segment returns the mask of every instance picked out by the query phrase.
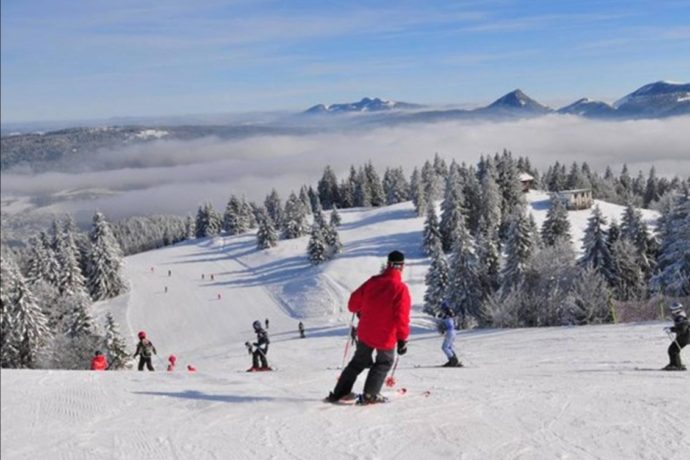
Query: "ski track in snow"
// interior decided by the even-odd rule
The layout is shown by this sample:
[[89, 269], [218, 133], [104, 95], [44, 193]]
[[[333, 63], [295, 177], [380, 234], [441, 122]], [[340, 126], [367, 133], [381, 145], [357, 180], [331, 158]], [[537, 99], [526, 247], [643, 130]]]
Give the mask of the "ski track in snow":
[[[316, 269], [305, 262], [306, 237], [281, 243], [268, 251], [255, 251], [253, 235], [198, 240], [126, 258], [126, 276], [132, 281], [130, 294], [94, 305], [98, 319], [111, 310], [132, 352], [137, 330], [146, 330], [160, 354], [153, 362], [158, 372], [111, 372], [1, 370], [1, 454], [3, 459], [369, 459], [459, 458], [464, 459], [681, 459], [690, 451], [690, 431], [686, 420], [690, 407], [686, 395], [690, 374], [635, 370], [661, 367], [666, 361], [667, 338], [660, 329], [668, 323], [506, 330], [460, 331], [456, 340], [457, 352], [467, 367], [459, 369], [432, 368], [446, 360], [440, 349], [442, 339], [427, 316], [419, 313], [427, 261], [420, 256], [422, 218], [411, 217], [409, 203], [373, 210], [341, 210], [344, 254]], [[394, 399], [390, 404], [361, 407], [327, 405], [321, 401], [336, 383], [348, 333], [347, 300], [350, 292], [378, 270], [392, 243], [409, 255], [405, 275], [415, 303], [410, 350], [399, 362], [394, 389], [383, 388]], [[255, 339], [250, 322], [270, 318], [270, 360], [277, 372], [244, 373], [251, 362], [243, 341]], [[574, 241], [579, 241], [588, 212], [571, 215]], [[178, 371], [162, 373], [168, 353], [178, 356]], [[300, 319], [305, 322], [307, 339], [299, 339], [296, 326]], [[605, 215], [618, 215], [623, 208], [605, 204]], [[194, 374], [183, 371], [189, 362], [200, 370]], [[365, 377], [361, 375], [354, 389], [361, 392]], [[543, 201], [544, 194], [535, 193], [531, 202]], [[547, 209], [536, 209], [538, 223]], [[409, 391], [402, 397], [394, 392], [403, 387]], [[381, 225], [393, 218], [395, 225]]]

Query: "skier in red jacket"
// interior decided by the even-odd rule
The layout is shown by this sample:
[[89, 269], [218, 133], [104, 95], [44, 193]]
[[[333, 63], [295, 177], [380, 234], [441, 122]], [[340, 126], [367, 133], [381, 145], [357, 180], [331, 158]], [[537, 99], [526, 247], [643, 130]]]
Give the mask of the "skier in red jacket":
[[97, 350], [95, 352], [91, 362], [91, 370], [96, 370], [98, 371], [105, 370], [109, 367], [105, 357], [101, 352]]
[[[351, 294], [347, 308], [360, 317], [357, 332], [358, 339], [355, 353], [352, 359], [343, 371], [334, 389], [325, 400], [329, 402], [335, 402], [352, 396], [352, 388], [358, 376], [365, 368], [370, 367], [364, 387], [361, 402], [366, 404], [386, 401], [380, 392], [387, 374], [393, 365], [396, 346], [399, 356], [406, 353], [409, 334], [410, 309], [411, 303], [408, 286], [401, 280], [404, 263], [404, 254], [398, 251], [394, 251], [389, 254], [387, 267], [383, 273], [372, 277]], [[376, 350], [376, 358], [371, 357]]]

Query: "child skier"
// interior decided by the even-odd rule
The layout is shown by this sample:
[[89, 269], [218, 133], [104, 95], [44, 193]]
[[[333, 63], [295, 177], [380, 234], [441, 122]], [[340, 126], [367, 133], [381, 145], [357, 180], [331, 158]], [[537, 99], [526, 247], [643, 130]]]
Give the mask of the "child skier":
[[104, 355], [102, 355], [101, 351], [97, 350], [95, 352], [91, 362], [91, 370], [95, 370], [99, 371], [103, 370], [107, 370], [108, 364]]
[[137, 345], [136, 350], [133, 357], [139, 356], [138, 370], [142, 372], [145, 364], [149, 371], [154, 371], [151, 359], [153, 354], [157, 354], [157, 352], [154, 345], [148, 340], [144, 331], [140, 331], [138, 334], [139, 341]]
[[[269, 340], [267, 332], [263, 329], [260, 320], [255, 320], [252, 325], [257, 337], [257, 341], [250, 345], [253, 345], [252, 352], [252, 367], [248, 370], [249, 372], [256, 371], [264, 371], [273, 370], [269, 367], [266, 355], [268, 350]], [[259, 367], [259, 361], [261, 364]]]
[[441, 309], [441, 328], [444, 333], [444, 340], [442, 346], [442, 350], [448, 358], [448, 361], [441, 367], [463, 367], [462, 363], [458, 359], [454, 351], [454, 342], [456, 334], [455, 329], [454, 313], [447, 302], [444, 301]]
[[690, 341], [690, 328], [687, 317], [682, 304], [678, 302], [674, 302], [670, 308], [672, 318], [674, 322], [674, 326], [664, 329], [669, 333], [675, 333], [676, 337], [669, 347], [668, 352], [670, 363], [663, 369], [670, 371], [685, 371], [686, 367], [682, 364], [681, 357], [681, 351]]
[[176, 362], [176, 356], [174, 355], [170, 355], [168, 359], [169, 363], [167, 369], [167, 371], [171, 372], [174, 371], [175, 366]]

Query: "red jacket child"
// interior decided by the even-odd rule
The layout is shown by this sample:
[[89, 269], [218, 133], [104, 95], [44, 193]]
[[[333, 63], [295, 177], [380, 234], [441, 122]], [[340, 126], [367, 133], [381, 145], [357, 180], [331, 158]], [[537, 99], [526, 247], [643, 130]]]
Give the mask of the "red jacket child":
[[168, 359], [169, 363], [167, 369], [167, 371], [173, 371], [175, 366], [176, 360], [176, 356], [174, 355], [170, 355]]
[[91, 362], [91, 370], [95, 370], [100, 371], [108, 369], [108, 364], [106, 360], [105, 356], [102, 355], [100, 351], [96, 351], [94, 356]]

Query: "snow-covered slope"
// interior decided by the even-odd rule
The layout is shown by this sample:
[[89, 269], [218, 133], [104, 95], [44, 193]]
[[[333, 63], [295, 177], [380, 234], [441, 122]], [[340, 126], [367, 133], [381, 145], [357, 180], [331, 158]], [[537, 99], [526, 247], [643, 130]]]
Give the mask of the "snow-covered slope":
[[[167, 458], [330, 458], [681, 458], [688, 452], [690, 436], [684, 417], [690, 407], [682, 395], [689, 376], [634, 369], [659, 367], [664, 364], [667, 341], [661, 323], [522, 330], [489, 330], [461, 332], [456, 343], [467, 369], [441, 369], [429, 366], [443, 362], [439, 337], [420, 310], [427, 264], [420, 250], [423, 219], [416, 217], [410, 202], [384, 208], [341, 210], [344, 254], [320, 267], [309, 266], [305, 254], [307, 238], [281, 242], [277, 248], [257, 252], [253, 235], [199, 240], [128, 257], [125, 264], [132, 291], [123, 297], [96, 305], [97, 317], [112, 310], [132, 345], [137, 330], [146, 330], [163, 358], [174, 352], [181, 367], [194, 364], [199, 372], [95, 372], [2, 370], [2, 457], [16, 459]], [[402, 249], [409, 257], [404, 276], [411, 289], [414, 307], [410, 352], [400, 360], [392, 405], [365, 408], [333, 407], [319, 402], [334, 385], [342, 360], [350, 316], [345, 307], [349, 292], [377, 271], [391, 249]], [[270, 318], [271, 347], [269, 357], [278, 372], [245, 374], [250, 361], [242, 342], [252, 338], [251, 321]], [[528, 196], [538, 224], [544, 220], [549, 195], [532, 191]], [[570, 212], [574, 241], [580, 239], [589, 211]], [[604, 215], [620, 217], [623, 207], [600, 202]], [[297, 321], [304, 320], [308, 338], [298, 339]], [[395, 389], [406, 387], [408, 396], [395, 397]], [[153, 360], [158, 369], [164, 368], [162, 360]]]

